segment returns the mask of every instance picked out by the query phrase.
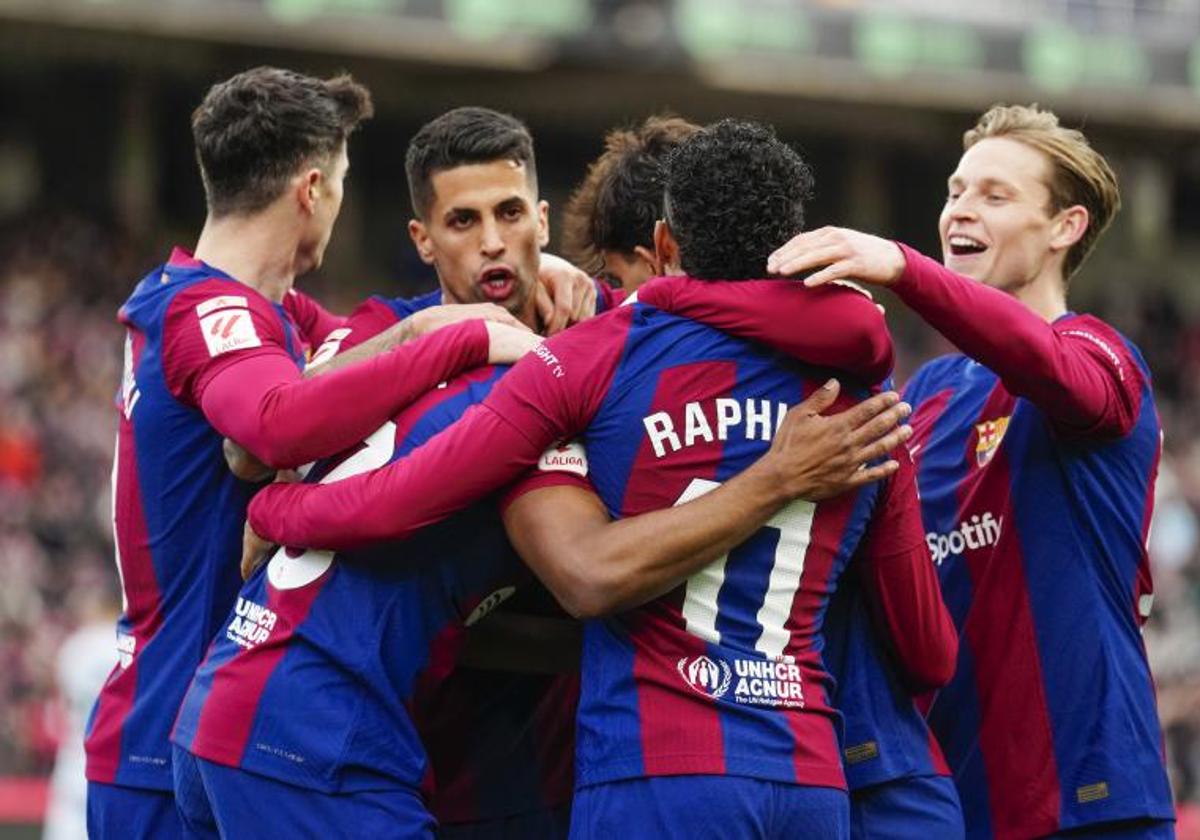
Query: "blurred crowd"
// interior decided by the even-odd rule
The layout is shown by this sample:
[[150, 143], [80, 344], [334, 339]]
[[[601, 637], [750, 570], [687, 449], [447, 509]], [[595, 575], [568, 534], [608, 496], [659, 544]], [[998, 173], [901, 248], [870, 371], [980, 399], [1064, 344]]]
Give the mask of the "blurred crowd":
[[[49, 775], [57, 746], [71, 726], [55, 677], [56, 660], [66, 638], [79, 628], [113, 620], [120, 604], [111, 538], [109, 480], [116, 423], [113, 399], [120, 378], [121, 336], [115, 312], [136, 279], [163, 256], [140, 252], [118, 233], [76, 218], [53, 215], [28, 218], [0, 227], [0, 721], [0, 776]], [[1144, 636], [1158, 684], [1160, 711], [1170, 754], [1172, 776], [1180, 803], [1200, 803], [1200, 486], [1200, 324], [1188, 324], [1167, 291], [1141, 297], [1137, 307], [1102, 303], [1096, 310], [1139, 344], [1152, 367], [1166, 436], [1150, 545], [1157, 599]], [[928, 356], [948, 349], [926, 329], [900, 318], [900, 381]]]

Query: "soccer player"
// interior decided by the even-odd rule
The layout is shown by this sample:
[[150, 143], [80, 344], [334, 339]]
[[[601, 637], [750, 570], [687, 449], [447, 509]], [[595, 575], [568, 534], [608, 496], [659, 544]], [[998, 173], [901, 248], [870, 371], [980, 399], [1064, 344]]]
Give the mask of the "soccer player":
[[906, 387], [914, 406], [912, 450], [918, 462], [924, 522], [944, 593], [963, 640], [955, 678], [937, 697], [928, 717], [955, 775], [970, 837], [1016, 838], [1058, 836], [1166, 838], [1173, 835], [1171, 801], [1153, 688], [1140, 631], [1151, 609], [1152, 587], [1145, 545], [1162, 438], [1147, 368], [1138, 349], [1105, 322], [1067, 310], [1067, 286], [1120, 206], [1117, 182], [1109, 166], [1079, 132], [1062, 127], [1054, 114], [1028, 106], [995, 106], [964, 137], [964, 153], [951, 176], [939, 226], [944, 266], [902, 245], [849, 230], [827, 229], [801, 235], [772, 256], [771, 269], [784, 273], [815, 270], [810, 285], [845, 276], [888, 287], [963, 352], [924, 365]]
[[368, 91], [345, 75], [325, 81], [265, 66], [244, 72], [212, 88], [193, 116], [193, 132], [209, 210], [194, 255], [175, 248], [166, 264], [148, 273], [119, 312], [127, 331], [114, 471], [114, 533], [125, 604], [116, 636], [119, 658], [94, 707], [86, 735], [89, 834], [94, 837], [173, 837], [180, 832], [173, 799], [169, 730], [191, 675], [238, 590], [237, 549], [245, 508], [254, 486], [233, 478], [222, 460], [222, 437], [232, 437], [272, 467], [292, 467], [355, 444], [396, 410], [442, 380], [489, 360], [512, 360], [527, 348], [531, 333], [503, 324], [464, 323], [320, 379], [302, 380], [301, 338], [284, 304], [295, 276], [319, 266], [341, 204], [349, 133], [372, 112]]
[[650, 117], [634, 130], [618, 129], [609, 132], [604, 138], [605, 152], [589, 166], [585, 179], [572, 194], [565, 208], [563, 220], [563, 242], [565, 255], [578, 265], [598, 273], [630, 293], [648, 280], [664, 273], [656, 255], [653, 239], [654, 225], [662, 216], [664, 166], [667, 156], [683, 141], [699, 130], [699, 126], [678, 117], [660, 115]]
[[[752, 462], [776, 433], [788, 434], [787, 406], [821, 386], [813, 369], [668, 311], [650, 283], [638, 291], [639, 299], [546, 342], [453, 427], [389, 468], [332, 484], [269, 487], [251, 504], [249, 526], [271, 540], [342, 548], [410, 533], [515, 477], [554, 441], [583, 436], [589, 473], [607, 509], [626, 538], [596, 539], [586, 561], [538, 571], [554, 593], [581, 612], [631, 610], [587, 626], [577, 748], [577, 790], [571, 829], [581, 836], [633, 835], [649, 827], [662, 836], [692, 836], [718, 825], [729, 836], [836, 837], [848, 834], [847, 803], [828, 682], [820, 657], [821, 616], [841, 570], [861, 543], [873, 569], [932, 575], [918, 516], [911, 468], [892, 462], [901, 471], [886, 487], [868, 486], [826, 501], [783, 504], [778, 496], [750, 510], [771, 523], [741, 543], [710, 540], [690, 546], [695, 560], [689, 568], [661, 562], [679, 549], [686, 533], [659, 525], [678, 502], [703, 521], [740, 512], [705, 493]], [[655, 237], [664, 264], [698, 277], [741, 280], [763, 275], [771, 245], [800, 227], [808, 170], [796, 155], [760, 125], [726, 121], [694, 135], [672, 159], [667, 189], [667, 220]], [[775, 295], [770, 312], [785, 320], [805, 309], [794, 295]], [[741, 233], [736, 237], [717, 236], [717, 224]], [[460, 483], [438, 481], [446, 472], [464, 476]], [[856, 291], [840, 290], [873, 309]]]
[[[826, 617], [824, 661], [836, 682], [834, 705], [846, 718], [843, 751], [848, 788], [851, 793], [851, 837], [955, 838], [963, 835], [961, 809], [950, 771], [912, 695], [944, 684], [944, 675], [925, 676], [931, 662], [947, 661], [948, 651], [915, 649], [911, 669], [895, 656], [891, 639], [907, 641], [914, 631], [905, 625], [886, 626], [895, 615], [873, 608], [873, 594], [865, 590], [858, 574], [850, 574], [840, 582]], [[653, 244], [654, 223], [663, 216], [663, 189], [668, 155], [700, 128], [676, 117], [652, 116], [634, 131], [616, 130], [606, 135], [604, 152], [589, 168], [587, 176], [571, 197], [565, 217], [564, 241], [567, 254], [581, 264], [597, 266], [630, 292], [664, 271]], [[575, 510], [588, 509], [565, 488], [537, 494], [526, 514], [556, 522], [552, 535], [566, 539], [561, 522]], [[511, 522], [523, 516], [524, 507], [513, 506], [508, 515]], [[534, 530], [530, 524], [517, 520], [509, 529]], [[933, 588], [928, 594], [940, 602], [940, 594]], [[587, 491], [583, 479], [574, 492]], [[699, 320], [710, 322], [704, 314], [692, 314]], [[524, 555], [527, 546], [514, 536]], [[555, 504], [569, 506], [557, 514]], [[736, 324], [726, 328], [737, 334]]]

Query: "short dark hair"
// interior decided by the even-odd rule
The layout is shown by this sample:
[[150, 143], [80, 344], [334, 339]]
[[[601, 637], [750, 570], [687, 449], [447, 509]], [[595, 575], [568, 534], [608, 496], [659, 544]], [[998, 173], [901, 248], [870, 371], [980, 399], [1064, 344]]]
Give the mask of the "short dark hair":
[[288, 180], [306, 164], [327, 165], [359, 123], [374, 114], [369, 91], [346, 74], [323, 80], [280, 68], [260, 67], [243, 72], [213, 86], [192, 115], [192, 129], [210, 214], [216, 216], [259, 211], [274, 201], [284, 190]]
[[813, 184], [812, 172], [796, 151], [779, 140], [770, 127], [754, 122], [726, 119], [702, 129], [683, 143], [668, 159], [664, 204], [665, 216], [679, 248], [681, 266], [687, 275], [701, 279], [739, 280], [767, 276], [766, 262], [770, 253], [804, 228], [803, 202], [810, 196]]
[[411, 140], [407, 149], [405, 165], [413, 211], [418, 218], [423, 218], [435, 200], [432, 179], [437, 172], [465, 165], [489, 163], [500, 160], [510, 160], [524, 165], [528, 179], [536, 186], [536, 168], [532, 135], [520, 120], [510, 115], [486, 108], [469, 106], [456, 108], [425, 124]]
[[574, 192], [565, 207], [563, 221], [563, 251], [569, 260], [588, 270], [598, 271], [601, 266], [600, 252], [610, 250], [630, 255], [638, 245], [653, 249], [654, 223], [661, 218], [666, 159], [685, 139], [700, 130], [700, 126], [673, 115], [655, 115], [635, 129], [615, 129], [604, 136], [605, 152], [590, 165], [585, 179]]

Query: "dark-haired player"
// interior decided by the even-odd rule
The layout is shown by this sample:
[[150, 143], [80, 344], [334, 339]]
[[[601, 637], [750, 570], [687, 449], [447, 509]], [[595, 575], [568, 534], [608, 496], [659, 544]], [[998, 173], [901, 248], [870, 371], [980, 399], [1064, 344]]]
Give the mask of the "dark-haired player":
[[[409, 533], [516, 476], [556, 440], [583, 436], [589, 473], [609, 515], [618, 517], [584, 562], [534, 567], [553, 592], [582, 613], [629, 610], [587, 627], [577, 745], [577, 794], [571, 829], [580, 836], [697, 835], [719, 825], [734, 836], [835, 837], [849, 833], [846, 797], [828, 683], [820, 661], [820, 614], [842, 568], [861, 543], [874, 570], [936, 587], [916, 512], [911, 470], [904, 467], [887, 487], [867, 486], [826, 501], [789, 503], [769, 495], [747, 511], [771, 522], [742, 542], [693, 545], [691, 563], [677, 563], [684, 534], [657, 524], [682, 502], [696, 517], [724, 518], [740, 511], [705, 493], [749, 465], [777, 434], [790, 435], [786, 408], [820, 387], [826, 375], [767, 348], [737, 339], [669, 311], [673, 296], [648, 283], [636, 302], [581, 325], [537, 349], [457, 424], [403, 460], [375, 473], [331, 484], [269, 488], [251, 506], [250, 525], [271, 539], [339, 548]], [[800, 227], [808, 168], [764, 127], [727, 121], [694, 135], [673, 159], [667, 191], [667, 221], [655, 236], [663, 263], [703, 278], [740, 280], [766, 300], [772, 316], [786, 319], [803, 309], [777, 282], [745, 280], [762, 275], [771, 245]], [[912, 626], [937, 637], [950, 629], [947, 617], [913, 616]], [[713, 207], [742, 236], [722, 238], [711, 230]], [[471, 479], [451, 485], [434, 477], [461, 468]], [[694, 299], [704, 296], [701, 281], [681, 281]], [[631, 537], [641, 551], [609, 553], [628, 544], [614, 535]], [[853, 291], [837, 290], [873, 310], [873, 304]]]
[[238, 590], [236, 558], [241, 519], [253, 487], [228, 473], [222, 455], [222, 438], [229, 435], [270, 466], [291, 467], [351, 446], [414, 397], [453, 374], [486, 361], [496, 337], [524, 350], [528, 335], [508, 326], [468, 323], [320, 379], [302, 380], [302, 339], [283, 303], [296, 276], [319, 266], [341, 204], [349, 133], [372, 112], [368, 91], [345, 75], [324, 81], [276, 68], [256, 68], [213, 87], [193, 115], [192, 125], [209, 211], [194, 254], [178, 249], [141, 281], [119, 313], [127, 329], [118, 439], [114, 460], [114, 531], [125, 604], [118, 628], [119, 661], [98, 698], [86, 734], [89, 830], [91, 837], [172, 837], [180, 832], [173, 799], [169, 730], [192, 673]]
[[[905, 640], [912, 628], [888, 623], [899, 616], [877, 610], [857, 574], [849, 574], [839, 584], [826, 616], [824, 661], [836, 681], [834, 704], [846, 719], [843, 747], [847, 782], [851, 795], [851, 837], [901, 836], [951, 838], [962, 836], [962, 814], [950, 771], [912, 695], [935, 687], [924, 674], [932, 657], [919, 649], [911, 668], [896, 658], [892, 639]], [[568, 204], [564, 235], [567, 256], [617, 277], [629, 292], [663, 271], [652, 242], [655, 222], [663, 216], [663, 193], [668, 156], [700, 127], [675, 117], [651, 117], [635, 130], [615, 130], [605, 137], [605, 152], [593, 163]], [[527, 515], [562, 521], [565, 515], [555, 517], [553, 505], [572, 503], [541, 492]], [[514, 524], [519, 532], [533, 527], [518, 519]], [[523, 516], [523, 509], [513, 508], [510, 519]], [[836, 313], [830, 313], [829, 322], [837, 324]]]
[[677, 116], [651, 116], [635, 129], [613, 129], [604, 138], [605, 151], [589, 167], [585, 178], [572, 194], [565, 208], [563, 220], [563, 253], [578, 265], [613, 281], [627, 292], [632, 292], [648, 280], [664, 274], [655, 254], [653, 238], [654, 225], [661, 217], [666, 157], [701, 127]]
[[1139, 629], [1150, 613], [1152, 586], [1145, 545], [1162, 438], [1147, 368], [1137, 348], [1105, 322], [1067, 310], [1066, 287], [1120, 206], [1117, 182], [1108, 164], [1080, 132], [1062, 127], [1054, 114], [1025, 106], [995, 106], [964, 137], [964, 153], [951, 177], [939, 225], [945, 267], [902, 245], [852, 231], [828, 229], [802, 235], [772, 257], [773, 268], [786, 272], [820, 269], [809, 283], [846, 276], [886, 286], [962, 350], [921, 367], [906, 389], [916, 407], [913, 442], [928, 540], [962, 641], [956, 676], [937, 698], [928, 717], [955, 774], [969, 837], [1171, 838], [1173, 812], [1150, 673]]

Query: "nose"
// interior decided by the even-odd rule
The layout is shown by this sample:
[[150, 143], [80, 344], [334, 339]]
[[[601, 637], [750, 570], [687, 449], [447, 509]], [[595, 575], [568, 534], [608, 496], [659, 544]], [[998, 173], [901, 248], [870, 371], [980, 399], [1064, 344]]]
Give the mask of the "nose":
[[950, 220], [974, 220], [977, 216], [977, 208], [974, 200], [965, 193], [956, 198], [948, 200], [946, 211]]
[[483, 223], [482, 236], [480, 242], [480, 251], [485, 257], [494, 259], [502, 254], [505, 249], [505, 244], [501, 234], [499, 225], [493, 219], [485, 219]]

